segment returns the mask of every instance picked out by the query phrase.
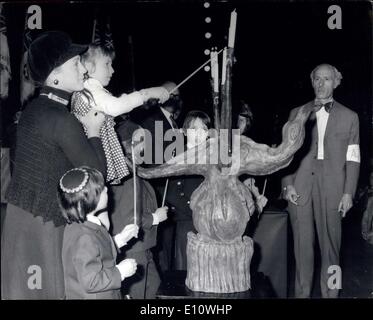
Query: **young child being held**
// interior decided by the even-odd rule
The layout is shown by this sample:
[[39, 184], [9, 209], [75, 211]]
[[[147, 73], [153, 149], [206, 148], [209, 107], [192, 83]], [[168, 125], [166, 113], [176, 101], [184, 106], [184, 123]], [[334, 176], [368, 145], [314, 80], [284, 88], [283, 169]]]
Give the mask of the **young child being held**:
[[114, 117], [130, 112], [133, 109], [142, 105], [150, 99], [157, 99], [161, 104], [169, 99], [169, 92], [163, 87], [155, 87], [144, 89], [128, 94], [123, 94], [119, 97], [114, 96], [104, 88], [108, 85], [114, 72], [112, 62], [115, 56], [114, 52], [101, 45], [97, 45], [91, 44], [88, 51], [82, 55], [82, 63], [87, 70], [88, 78], [84, 83], [84, 90], [73, 95], [72, 102], [72, 112], [77, 116], [83, 116], [92, 108], [107, 115], [105, 122], [101, 130], [101, 137], [106, 157], [107, 165], [107, 181], [112, 181], [117, 182], [122, 178], [129, 174], [128, 169], [124, 160], [124, 156], [114, 130]]
[[108, 196], [103, 176], [98, 170], [87, 167], [78, 167], [70, 170], [63, 175], [58, 186], [58, 200], [62, 213], [68, 224], [65, 228], [63, 241], [62, 254], [66, 299], [121, 299], [120, 289], [122, 281], [126, 278], [130, 277], [136, 272], [137, 266], [135, 259], [125, 259], [116, 265], [117, 248], [122, 248], [132, 237], [137, 237], [138, 227], [134, 224], [125, 226], [121, 232], [112, 238], [108, 231], [110, 224], [107, 209]]

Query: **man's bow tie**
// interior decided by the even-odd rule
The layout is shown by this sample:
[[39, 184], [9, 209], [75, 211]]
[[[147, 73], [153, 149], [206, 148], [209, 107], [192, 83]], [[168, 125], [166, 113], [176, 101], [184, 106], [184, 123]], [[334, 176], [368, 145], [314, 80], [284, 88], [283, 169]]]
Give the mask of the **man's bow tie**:
[[331, 108], [332, 108], [333, 104], [333, 101], [329, 101], [331, 102], [326, 102], [328, 103], [323, 104], [320, 102], [315, 102], [314, 106], [314, 110], [315, 112], [319, 111], [323, 106], [325, 109], [325, 111], [329, 113]]

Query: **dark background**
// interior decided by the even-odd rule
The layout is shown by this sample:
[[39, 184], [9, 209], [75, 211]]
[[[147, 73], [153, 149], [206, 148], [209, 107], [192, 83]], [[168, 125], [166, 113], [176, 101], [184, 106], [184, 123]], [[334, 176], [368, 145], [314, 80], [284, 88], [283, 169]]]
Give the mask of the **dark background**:
[[[110, 17], [116, 56], [113, 66], [115, 70], [109, 89], [115, 94], [133, 91], [128, 35], [132, 35], [134, 46], [134, 62], [135, 88], [140, 89], [145, 87], [159, 85], [167, 79], [178, 83], [209, 58], [203, 51], [214, 46], [221, 48], [226, 45], [231, 10], [237, 8], [238, 18], [235, 51], [236, 62], [233, 72], [233, 99], [244, 99], [252, 106], [255, 118], [252, 133], [254, 140], [268, 144], [281, 142], [281, 126], [286, 122], [290, 110], [314, 98], [309, 76], [314, 66], [325, 62], [336, 66], [343, 75], [342, 83], [335, 92], [335, 99], [358, 113], [360, 118], [362, 158], [362, 178], [366, 179], [372, 146], [372, 13], [370, 2], [337, 2], [342, 10], [342, 30], [330, 30], [327, 25], [328, 16], [327, 8], [336, 2], [318, 2], [306, 3], [298, 1], [254, 2], [232, 1], [226, 2], [210, 1], [210, 7], [206, 9], [201, 1], [95, 2], [66, 4], [56, 1], [35, 3], [5, 3], [5, 12], [12, 73], [8, 99], [2, 102], [2, 140], [15, 112], [21, 108], [19, 100], [19, 70], [22, 51], [22, 40], [26, 10], [30, 4], [40, 4], [42, 11], [42, 30], [58, 29], [68, 32], [75, 42], [88, 43], [91, 39], [94, 18], [96, 14]], [[209, 83], [210, 73], [203, 70], [181, 87], [185, 110], [200, 109], [212, 114]], [[210, 24], [204, 23], [207, 15], [213, 20]], [[213, 33], [210, 39], [205, 39], [205, 32]]]

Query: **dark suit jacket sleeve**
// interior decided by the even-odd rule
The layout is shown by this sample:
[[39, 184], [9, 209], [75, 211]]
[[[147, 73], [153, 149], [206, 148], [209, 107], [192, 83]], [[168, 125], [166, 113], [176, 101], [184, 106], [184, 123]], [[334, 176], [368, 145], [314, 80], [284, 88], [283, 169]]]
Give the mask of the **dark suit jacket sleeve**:
[[141, 217], [142, 227], [145, 229], [150, 230], [153, 228], [157, 228], [157, 225], [153, 225], [154, 220], [153, 215], [154, 211], [152, 212], [156, 207], [157, 206], [150, 207], [149, 204], [153, 198], [155, 203], [156, 201], [156, 196], [153, 189], [151, 185], [146, 183], [145, 181], [142, 181], [141, 186], [142, 195], [138, 198], [142, 198], [141, 205]]
[[349, 161], [346, 154], [346, 178], [344, 188], [344, 194], [351, 194], [353, 197], [356, 191], [358, 181], [360, 168], [360, 151], [358, 146], [360, 142], [359, 135], [359, 122], [358, 115], [354, 112], [353, 120], [351, 125], [349, 139], [348, 148], [353, 148], [355, 154], [352, 158], [359, 161]]
[[94, 293], [117, 289], [121, 288], [121, 276], [119, 271], [115, 265], [111, 268], [104, 268], [101, 257], [99, 246], [89, 235], [85, 234], [78, 239], [76, 246], [76, 252], [73, 260], [75, 268], [77, 272], [78, 278], [84, 289], [88, 293]]
[[[294, 183], [294, 178], [295, 172], [292, 172], [291, 167], [291, 163], [288, 168], [283, 171], [286, 172], [284, 177], [282, 179], [281, 184], [282, 188], [287, 187], [285, 186], [293, 185]], [[295, 117], [299, 108], [296, 108], [291, 110], [288, 121], [292, 121]]]

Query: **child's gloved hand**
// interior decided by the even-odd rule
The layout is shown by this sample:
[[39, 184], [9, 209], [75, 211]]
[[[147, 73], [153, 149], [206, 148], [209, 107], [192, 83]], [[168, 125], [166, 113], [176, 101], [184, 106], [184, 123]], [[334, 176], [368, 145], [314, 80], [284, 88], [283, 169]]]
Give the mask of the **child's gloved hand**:
[[161, 222], [165, 221], [167, 218], [168, 207], [166, 206], [162, 207], [161, 207], [156, 210], [154, 214], [153, 212], [153, 225], [159, 224]]
[[139, 230], [139, 229], [138, 225], [134, 224], [129, 224], [128, 226], [127, 224], [121, 232], [121, 235], [125, 241], [126, 242], [127, 242], [132, 238], [134, 237], [137, 238]]
[[120, 233], [114, 236], [115, 243], [116, 243], [119, 248], [120, 248], [127, 244], [128, 241], [134, 237], [136, 237], [137, 239], [139, 228], [136, 224], [128, 224], [130, 225], [126, 225]]
[[142, 93], [143, 99], [144, 101], [148, 101], [150, 99], [159, 99], [159, 102], [162, 104], [168, 100], [169, 98], [169, 92], [163, 87], [152, 87], [146, 89], [140, 90], [141, 95]]
[[262, 213], [264, 208], [266, 205], [268, 201], [268, 200], [265, 196], [261, 195], [259, 195], [256, 199], [256, 206], [259, 213]]
[[122, 282], [125, 278], [127, 278], [131, 276], [136, 273], [137, 268], [137, 264], [135, 259], [126, 259], [122, 261], [116, 266], [119, 270], [121, 275]]

